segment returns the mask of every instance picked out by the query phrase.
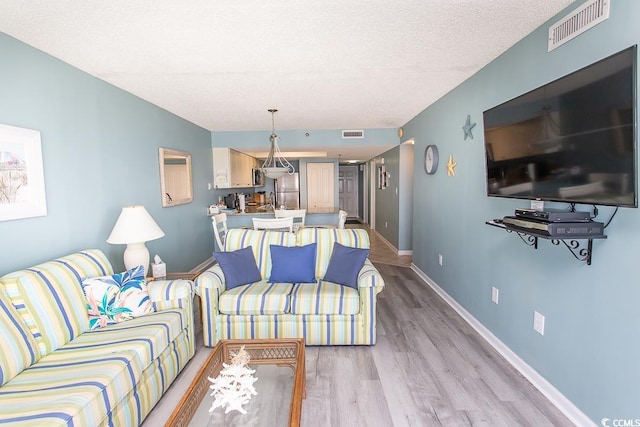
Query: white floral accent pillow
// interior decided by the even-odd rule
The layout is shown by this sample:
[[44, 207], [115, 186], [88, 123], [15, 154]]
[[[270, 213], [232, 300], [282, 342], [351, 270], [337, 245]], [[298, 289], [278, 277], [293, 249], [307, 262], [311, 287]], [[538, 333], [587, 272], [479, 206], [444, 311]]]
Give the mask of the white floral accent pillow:
[[90, 329], [96, 329], [111, 324], [119, 323], [154, 311], [149, 296], [145, 282], [143, 266], [137, 266], [125, 272], [106, 276], [85, 279], [82, 283], [83, 289], [87, 302]]

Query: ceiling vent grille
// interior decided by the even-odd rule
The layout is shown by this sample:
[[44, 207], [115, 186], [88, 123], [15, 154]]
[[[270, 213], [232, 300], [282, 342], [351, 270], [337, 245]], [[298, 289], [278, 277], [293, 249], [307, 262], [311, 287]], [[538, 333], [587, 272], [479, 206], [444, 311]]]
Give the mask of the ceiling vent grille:
[[342, 130], [342, 138], [345, 139], [353, 139], [357, 138], [361, 139], [364, 138], [364, 131], [362, 130]]
[[548, 49], [549, 52], [608, 18], [609, 14], [610, 0], [590, 0], [554, 24], [549, 28]]

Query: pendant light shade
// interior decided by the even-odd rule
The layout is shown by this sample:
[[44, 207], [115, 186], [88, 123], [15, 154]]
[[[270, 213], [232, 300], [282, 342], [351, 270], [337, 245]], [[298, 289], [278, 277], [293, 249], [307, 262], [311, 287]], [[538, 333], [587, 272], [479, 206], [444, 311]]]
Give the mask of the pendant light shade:
[[558, 118], [558, 112], [553, 112], [551, 106], [545, 105], [540, 112], [541, 120], [541, 126], [534, 138], [534, 142], [539, 144], [542, 143], [557, 143], [562, 134], [562, 130]]
[[278, 145], [278, 136], [276, 136], [274, 119], [275, 113], [279, 110], [275, 109], [270, 109], [268, 110], [272, 115], [272, 132], [269, 138], [270, 142], [270, 149], [267, 157], [261, 168], [263, 172], [268, 178], [276, 179], [287, 173], [292, 174], [296, 171], [292, 164], [282, 155]]

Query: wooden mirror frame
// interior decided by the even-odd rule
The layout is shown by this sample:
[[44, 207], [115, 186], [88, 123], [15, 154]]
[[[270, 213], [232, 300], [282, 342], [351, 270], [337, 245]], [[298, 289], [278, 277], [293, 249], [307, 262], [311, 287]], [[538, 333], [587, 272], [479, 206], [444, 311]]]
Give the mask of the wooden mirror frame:
[[162, 207], [170, 207], [193, 202], [192, 168], [191, 163], [191, 155], [187, 152], [180, 151], [166, 148], [159, 148], [159, 156], [160, 178]]

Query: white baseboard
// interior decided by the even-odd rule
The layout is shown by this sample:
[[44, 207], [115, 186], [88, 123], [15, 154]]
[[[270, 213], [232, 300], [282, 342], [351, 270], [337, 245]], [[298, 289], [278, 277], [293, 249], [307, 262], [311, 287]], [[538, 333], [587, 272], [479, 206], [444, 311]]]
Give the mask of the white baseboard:
[[388, 246], [393, 250], [395, 254], [399, 256], [412, 255], [412, 250], [401, 250], [397, 249], [394, 245], [385, 238], [377, 231], [373, 229], [371, 231], [376, 234], [378, 238], [379, 238]]
[[555, 406], [570, 420], [577, 426], [590, 426], [597, 427], [597, 425], [566, 397], [540, 374], [523, 360], [470, 313], [440, 287], [428, 276], [412, 263], [411, 268], [417, 275], [441, 297], [473, 328], [500, 354], [529, 381]]

